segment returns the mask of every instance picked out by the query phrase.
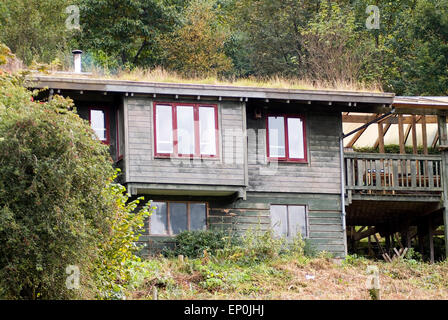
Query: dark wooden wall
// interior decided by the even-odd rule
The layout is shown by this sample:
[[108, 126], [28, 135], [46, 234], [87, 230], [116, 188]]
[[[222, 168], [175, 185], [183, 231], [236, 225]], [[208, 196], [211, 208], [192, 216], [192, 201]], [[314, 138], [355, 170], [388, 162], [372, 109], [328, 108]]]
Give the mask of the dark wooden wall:
[[[179, 160], [174, 162], [169, 159], [158, 159], [154, 157], [153, 146], [154, 142], [153, 129], [153, 99], [127, 97], [125, 102], [127, 115], [127, 144], [128, 148], [126, 165], [127, 183], [159, 183], [205, 185], [245, 186], [245, 167], [244, 160], [229, 162], [222, 155], [219, 160], [206, 159], [197, 161]], [[218, 119], [221, 130], [220, 145], [220, 155], [232, 146], [236, 154], [243, 157], [244, 151], [244, 141], [243, 137], [244, 127], [244, 111], [243, 104], [238, 102], [216, 102], [218, 106]]]
[[[309, 242], [316, 251], [327, 251], [342, 257], [345, 251], [341, 217], [339, 137], [341, 130], [341, 113], [314, 112], [310, 109], [301, 112], [301, 108], [283, 110], [289, 113], [305, 113], [306, 120], [308, 163], [278, 163], [277, 167], [269, 167], [266, 157], [266, 118], [255, 119], [253, 112], [257, 105], [248, 106], [246, 115], [242, 114], [245, 109], [240, 103], [220, 103], [220, 118], [221, 138], [226, 144], [226, 139], [235, 137], [226, 137], [225, 129], [232, 128], [244, 130], [243, 119], [247, 118], [246, 127], [248, 132], [247, 145], [247, 164], [239, 165], [227, 165], [217, 162], [214, 168], [197, 166], [187, 168], [177, 167], [165, 159], [154, 159], [152, 151], [152, 105], [149, 99], [127, 99], [129, 150], [129, 177], [131, 181], [135, 180], [154, 183], [164, 183], [245, 184], [245, 170], [247, 170], [247, 196], [245, 200], [232, 197], [206, 197], [145, 195], [146, 199], [160, 200], [195, 201], [203, 201], [208, 203], [208, 228], [213, 229], [223, 229], [241, 234], [250, 229], [257, 230], [267, 230], [270, 226], [270, 205], [275, 204], [304, 205], [307, 209], [309, 236]], [[159, 250], [162, 246], [172, 244], [172, 237], [153, 237], [146, 233], [142, 239], [151, 250]], [[245, 147], [242, 140], [240, 148]], [[270, 111], [263, 108], [264, 113]], [[271, 173], [266, 174], [265, 168]]]

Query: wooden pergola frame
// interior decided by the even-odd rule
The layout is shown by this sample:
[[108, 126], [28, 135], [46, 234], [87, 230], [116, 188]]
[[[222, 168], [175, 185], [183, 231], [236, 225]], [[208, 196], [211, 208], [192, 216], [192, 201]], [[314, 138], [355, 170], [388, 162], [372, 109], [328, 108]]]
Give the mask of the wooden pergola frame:
[[[374, 148], [378, 147], [380, 153], [385, 153], [384, 142], [384, 138], [393, 123], [398, 125], [398, 134], [400, 150], [400, 154], [406, 154], [405, 146], [410, 134], [412, 133], [412, 138], [413, 154], [418, 154], [417, 135], [417, 123], [422, 125], [423, 154], [428, 155], [428, 149], [427, 124], [438, 124], [437, 116], [433, 115], [413, 115], [393, 114], [377, 122], [378, 130], [378, 137], [374, 144]], [[368, 115], [355, 115], [345, 112], [342, 116], [343, 123], [351, 123], [364, 124], [374, 120], [381, 116], [380, 114]], [[367, 129], [367, 126], [354, 134], [350, 141], [346, 145], [347, 148], [352, 148], [353, 146]], [[431, 144], [432, 149], [436, 146], [438, 139], [438, 135], [437, 133]], [[406, 129], [403, 128], [407, 125]]]

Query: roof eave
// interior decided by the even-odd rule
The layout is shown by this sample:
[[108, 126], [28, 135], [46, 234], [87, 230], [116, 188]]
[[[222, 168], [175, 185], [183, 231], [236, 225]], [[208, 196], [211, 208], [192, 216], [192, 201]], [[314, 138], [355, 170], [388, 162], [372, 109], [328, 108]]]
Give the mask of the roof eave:
[[190, 96], [200, 96], [238, 98], [279, 100], [302, 101], [312, 101], [377, 104], [392, 105], [394, 98], [394, 94], [388, 93], [355, 92], [347, 91], [313, 90], [281, 89], [250, 87], [228, 86], [216, 85], [144, 82], [117, 80], [74, 78], [43, 76], [35, 76], [30, 80], [36, 88], [48, 88], [64, 90], [75, 90], [143, 94], [169, 95]]

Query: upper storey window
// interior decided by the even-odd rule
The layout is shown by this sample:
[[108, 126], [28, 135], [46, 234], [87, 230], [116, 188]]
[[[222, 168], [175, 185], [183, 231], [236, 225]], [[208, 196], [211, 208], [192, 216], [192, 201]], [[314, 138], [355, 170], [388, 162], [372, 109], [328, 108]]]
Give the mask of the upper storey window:
[[94, 131], [97, 138], [101, 141], [106, 144], [110, 144], [109, 120], [108, 111], [104, 108], [93, 107], [89, 109], [89, 120], [91, 127]]
[[155, 156], [162, 157], [206, 157], [213, 158], [218, 157], [218, 123], [217, 106], [215, 105], [156, 103], [154, 107], [154, 118]]
[[267, 155], [269, 160], [287, 161], [296, 162], [307, 162], [306, 141], [305, 122], [304, 117], [300, 116], [276, 115], [276, 116], [267, 116]]

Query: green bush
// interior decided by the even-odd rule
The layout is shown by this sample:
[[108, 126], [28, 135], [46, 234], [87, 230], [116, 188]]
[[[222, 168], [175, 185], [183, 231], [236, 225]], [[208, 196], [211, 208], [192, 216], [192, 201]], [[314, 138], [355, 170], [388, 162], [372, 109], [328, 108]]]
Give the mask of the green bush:
[[127, 285], [131, 282], [133, 276], [139, 267], [138, 263], [141, 259], [137, 255], [141, 248], [136, 243], [141, 235], [144, 225], [144, 219], [151, 214], [153, 209], [147, 203], [137, 210], [140, 201], [144, 200], [142, 196], [137, 199], [129, 202], [129, 197], [124, 186], [113, 182], [117, 176], [113, 176], [104, 192], [104, 198], [106, 202], [114, 205], [114, 208], [110, 208], [109, 231], [98, 244], [99, 258], [95, 264], [94, 274], [98, 292], [97, 297], [103, 299], [121, 299], [125, 298], [126, 290]]
[[257, 229], [250, 229], [240, 238], [239, 243], [231, 246], [228, 246], [223, 249], [218, 250], [216, 258], [228, 260], [243, 264], [251, 264], [271, 260], [283, 255], [292, 255], [296, 257], [303, 257], [305, 253], [306, 243], [302, 238], [300, 234], [298, 234], [292, 239], [288, 239], [274, 236], [273, 230], [271, 229], [264, 231]]
[[170, 256], [183, 255], [187, 257], [194, 258], [201, 257], [205, 249], [209, 254], [214, 255], [220, 250], [237, 245], [239, 240], [234, 236], [225, 231], [217, 230], [207, 230], [205, 231], [185, 231], [179, 234], [175, 238], [175, 248], [171, 250], [167, 249], [163, 251], [165, 255]]
[[252, 232], [250, 229], [242, 238], [242, 244], [244, 252], [242, 259], [251, 262], [263, 261], [272, 259], [278, 256], [284, 249], [286, 244], [285, 239], [281, 238], [275, 238], [272, 229], [261, 233], [256, 231]]
[[[83, 120], [73, 111], [71, 101], [55, 95], [50, 102], [34, 102], [31, 93], [25, 89], [23, 77], [4, 74], [0, 76], [0, 299], [39, 299], [108, 298], [120, 296], [120, 286], [127, 281], [129, 262], [135, 259], [134, 252], [138, 249], [134, 245], [144, 217], [149, 213], [148, 207], [131, 215], [137, 203], [126, 204], [128, 199], [123, 187], [113, 183], [115, 172], [107, 147], [93, 137], [94, 133], [87, 121]], [[80, 289], [69, 289], [66, 284], [67, 277], [66, 268], [72, 264], [80, 269]]]

